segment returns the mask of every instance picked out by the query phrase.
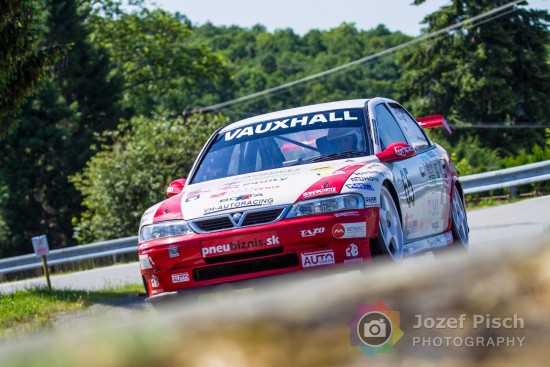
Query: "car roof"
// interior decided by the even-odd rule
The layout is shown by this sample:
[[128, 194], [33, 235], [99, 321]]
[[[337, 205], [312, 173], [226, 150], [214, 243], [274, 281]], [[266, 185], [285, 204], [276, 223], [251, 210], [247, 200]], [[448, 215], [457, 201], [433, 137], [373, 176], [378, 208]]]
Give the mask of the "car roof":
[[255, 116], [229, 124], [220, 130], [221, 133], [241, 127], [261, 122], [278, 119], [284, 117], [293, 116], [317, 112], [349, 108], [363, 108], [370, 99], [355, 99], [353, 100], [348, 100], [324, 103], [294, 108], [272, 112]]

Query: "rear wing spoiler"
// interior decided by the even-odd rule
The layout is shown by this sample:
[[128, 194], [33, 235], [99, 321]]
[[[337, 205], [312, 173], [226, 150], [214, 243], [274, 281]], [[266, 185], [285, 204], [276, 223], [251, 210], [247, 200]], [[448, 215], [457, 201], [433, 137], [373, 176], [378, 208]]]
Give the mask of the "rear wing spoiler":
[[448, 133], [452, 134], [451, 128], [449, 126], [443, 115], [438, 114], [440, 115], [435, 115], [417, 118], [416, 119], [420, 126], [425, 129], [430, 128], [441, 126], [443, 126]]

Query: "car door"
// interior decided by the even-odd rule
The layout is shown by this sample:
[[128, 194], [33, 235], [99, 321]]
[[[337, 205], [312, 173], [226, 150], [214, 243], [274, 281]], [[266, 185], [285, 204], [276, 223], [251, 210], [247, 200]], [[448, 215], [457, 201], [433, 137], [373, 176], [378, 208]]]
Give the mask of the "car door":
[[436, 147], [429, 139], [424, 131], [415, 120], [403, 107], [396, 103], [388, 103], [390, 109], [403, 129], [405, 134], [411, 141], [413, 146], [424, 163], [418, 168], [422, 176], [428, 187], [427, 195], [427, 199], [424, 207], [418, 209], [422, 211], [421, 232], [426, 236], [441, 233], [443, 232], [448, 222], [448, 210], [445, 209], [449, 207], [449, 189], [445, 179], [445, 163], [442, 157], [438, 155]]
[[[424, 172], [419, 168], [425, 166], [427, 160], [432, 160], [425, 152], [429, 149], [420, 147], [412, 157], [387, 164], [393, 174], [394, 182], [399, 198], [405, 242], [409, 242], [432, 234], [432, 230], [428, 228], [426, 208], [431, 197], [431, 188]], [[375, 153], [380, 152], [393, 143], [404, 142], [415, 147], [409, 133], [396, 118], [390, 106], [384, 101], [378, 101], [369, 106], [369, 110], [374, 119], [373, 124], [375, 134]]]

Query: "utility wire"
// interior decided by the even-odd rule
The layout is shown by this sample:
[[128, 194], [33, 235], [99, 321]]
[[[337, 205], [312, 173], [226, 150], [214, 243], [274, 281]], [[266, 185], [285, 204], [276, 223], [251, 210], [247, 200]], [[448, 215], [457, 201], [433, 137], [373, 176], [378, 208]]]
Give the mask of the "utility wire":
[[214, 111], [228, 106], [246, 101], [268, 94], [280, 91], [294, 86], [303, 83], [331, 74], [350, 67], [364, 63], [394, 52], [401, 49], [424, 41], [441, 35], [448, 32], [492, 15], [500, 11], [515, 6], [525, 0], [516, 0], [511, 2], [449, 26], [428, 34], [423, 35], [401, 44], [351, 62], [343, 64], [328, 70], [318, 73], [287, 83], [245, 96], [208, 106], [194, 109], [190, 111], [185, 111], [184, 115], [196, 113], [204, 113]]

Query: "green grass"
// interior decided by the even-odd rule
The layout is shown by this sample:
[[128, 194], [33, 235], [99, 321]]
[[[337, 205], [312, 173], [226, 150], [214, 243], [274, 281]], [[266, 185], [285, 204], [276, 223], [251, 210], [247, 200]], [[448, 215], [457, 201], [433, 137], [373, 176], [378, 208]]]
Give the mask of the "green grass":
[[4, 338], [12, 338], [40, 331], [51, 327], [53, 320], [58, 313], [82, 310], [96, 303], [116, 300], [122, 298], [143, 294], [143, 284], [133, 284], [124, 286], [110, 287], [96, 291], [70, 290], [54, 290], [50, 291], [44, 287], [39, 287], [16, 291], [15, 293], [0, 295], [0, 340]]

